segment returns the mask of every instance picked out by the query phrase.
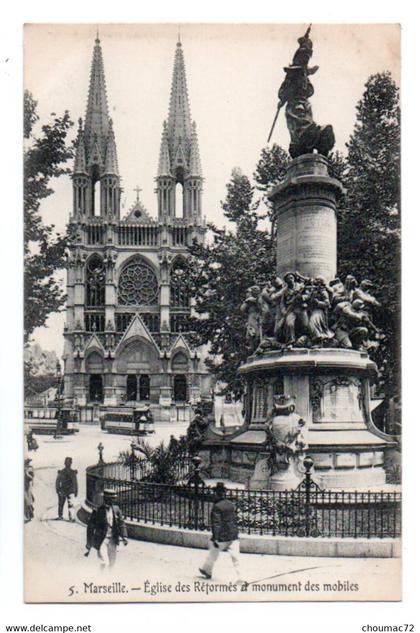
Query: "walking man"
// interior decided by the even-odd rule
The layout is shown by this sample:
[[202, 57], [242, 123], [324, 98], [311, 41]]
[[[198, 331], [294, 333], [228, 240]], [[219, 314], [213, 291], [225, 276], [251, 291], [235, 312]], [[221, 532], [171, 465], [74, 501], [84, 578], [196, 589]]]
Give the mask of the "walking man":
[[127, 529], [120, 508], [116, 505], [117, 493], [113, 490], [105, 489], [103, 495], [104, 502], [98, 509], [93, 511], [87, 526], [87, 547], [86, 557], [93, 546], [97, 551], [102, 569], [112, 568], [115, 563], [118, 546], [121, 540], [126, 547], [127, 543]]
[[63, 511], [66, 500], [68, 508], [69, 518], [70, 522], [75, 522], [75, 499], [78, 493], [77, 470], [73, 470], [71, 467], [72, 463], [72, 457], [66, 457], [64, 463], [65, 467], [58, 471], [56, 482], [56, 490], [58, 497], [58, 520], [63, 520]]
[[211, 578], [214, 565], [219, 556], [220, 552], [228, 552], [232, 560], [238, 582], [241, 582], [239, 562], [239, 541], [235, 506], [230, 501], [226, 499], [226, 488], [222, 482], [218, 482], [214, 488], [215, 500], [211, 512], [211, 523], [212, 535], [208, 544], [209, 551], [206, 559], [203, 565], [199, 570], [202, 575], [207, 579]]

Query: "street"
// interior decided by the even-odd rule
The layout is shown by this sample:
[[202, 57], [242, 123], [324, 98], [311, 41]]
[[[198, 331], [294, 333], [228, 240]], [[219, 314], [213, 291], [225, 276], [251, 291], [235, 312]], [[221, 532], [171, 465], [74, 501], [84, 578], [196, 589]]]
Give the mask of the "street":
[[[113, 572], [100, 572], [96, 551], [85, 557], [85, 527], [81, 522], [57, 521], [57, 497], [55, 493], [55, 480], [58, 469], [63, 467], [65, 456], [73, 457], [73, 468], [78, 469], [79, 505], [85, 498], [85, 470], [88, 465], [96, 463], [98, 456], [97, 445], [102, 441], [105, 461], [114, 461], [121, 450], [129, 450], [131, 440], [129, 436], [107, 434], [96, 426], [81, 426], [79, 434], [55, 440], [50, 436], [37, 435], [39, 450], [30, 454], [35, 471], [34, 493], [35, 499], [35, 518], [25, 525], [25, 598], [27, 602], [38, 602], [163, 601], [193, 601], [248, 600], [256, 598], [262, 600], [398, 600], [400, 596], [400, 559], [312, 558], [249, 554], [241, 554], [242, 579], [247, 583], [242, 586], [235, 585], [233, 568], [229, 556], [222, 554], [217, 562], [212, 580], [203, 580], [197, 572], [207, 554], [202, 550], [150, 543], [130, 539], [127, 547], [121, 547], [118, 553], [116, 566]], [[165, 425], [157, 426], [157, 432], [147, 439], [154, 445], [163, 440], [168, 441], [171, 434], [177, 437], [185, 432], [185, 425]], [[67, 509], [63, 514], [67, 520]]]

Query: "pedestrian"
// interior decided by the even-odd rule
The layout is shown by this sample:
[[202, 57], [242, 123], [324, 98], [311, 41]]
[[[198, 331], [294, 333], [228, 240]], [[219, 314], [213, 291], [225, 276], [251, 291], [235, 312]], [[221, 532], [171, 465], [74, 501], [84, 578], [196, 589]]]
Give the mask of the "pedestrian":
[[239, 540], [235, 506], [232, 502], [226, 499], [226, 488], [222, 482], [218, 482], [214, 489], [215, 500], [211, 512], [211, 528], [212, 534], [208, 544], [209, 551], [206, 559], [203, 565], [199, 570], [205, 578], [210, 579], [212, 576], [213, 567], [221, 552], [229, 552], [237, 578], [237, 582], [242, 582], [241, 579], [239, 561]]
[[114, 566], [118, 547], [121, 539], [125, 547], [128, 543], [127, 538], [127, 529], [120, 508], [116, 503], [117, 497], [117, 493], [113, 490], [105, 489], [103, 495], [103, 504], [93, 511], [87, 526], [87, 542], [86, 547], [87, 551], [85, 555], [87, 556], [93, 546], [97, 551], [98, 557], [100, 561], [102, 569], [111, 568]]
[[56, 482], [56, 490], [58, 497], [58, 520], [63, 520], [63, 511], [66, 500], [67, 500], [69, 519], [71, 522], [75, 522], [75, 500], [78, 494], [77, 471], [71, 468], [72, 464], [72, 457], [66, 457], [64, 463], [64, 468], [58, 471]]
[[32, 429], [30, 429], [27, 434], [27, 443], [28, 451], [34, 450], [35, 451], [39, 448], [37, 441], [34, 436], [33, 433]]
[[31, 521], [34, 516], [34, 500], [33, 490], [34, 470], [31, 464], [31, 459], [26, 457], [24, 464], [24, 514], [25, 522]]

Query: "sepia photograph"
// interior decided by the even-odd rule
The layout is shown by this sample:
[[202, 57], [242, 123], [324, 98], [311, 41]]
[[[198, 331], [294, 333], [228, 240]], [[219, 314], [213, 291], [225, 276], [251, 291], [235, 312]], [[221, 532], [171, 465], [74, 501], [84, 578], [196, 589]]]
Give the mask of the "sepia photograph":
[[27, 24], [24, 28], [24, 247], [24, 456], [24, 599], [28, 603], [401, 601], [401, 419], [400, 24], [139, 24]]

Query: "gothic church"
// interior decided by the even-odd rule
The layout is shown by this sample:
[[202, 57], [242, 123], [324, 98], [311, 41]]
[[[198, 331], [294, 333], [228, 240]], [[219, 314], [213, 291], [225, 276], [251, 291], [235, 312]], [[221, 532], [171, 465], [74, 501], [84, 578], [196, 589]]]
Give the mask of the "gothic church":
[[[69, 222], [74, 238], [69, 250], [67, 269], [67, 298], [64, 358], [64, 393], [66, 402], [85, 408], [132, 406], [148, 402], [157, 420], [185, 419], [192, 403], [211, 393], [211, 378], [205, 368], [203, 354], [190, 346], [186, 319], [191, 309], [184, 266], [192, 240], [204, 241], [206, 228], [202, 213], [202, 177], [196, 126], [191, 120], [183, 52], [180, 41], [176, 46], [168, 118], [163, 125], [157, 177], [157, 219], [152, 218], [140, 201], [139, 194], [126, 217], [120, 215], [121, 188], [115, 135], [109, 115], [101, 44], [97, 37], [94, 48], [85, 121], [80, 118], [73, 175], [73, 207]], [[179, 183], [182, 188], [182, 214], [176, 210], [176, 187]]]

